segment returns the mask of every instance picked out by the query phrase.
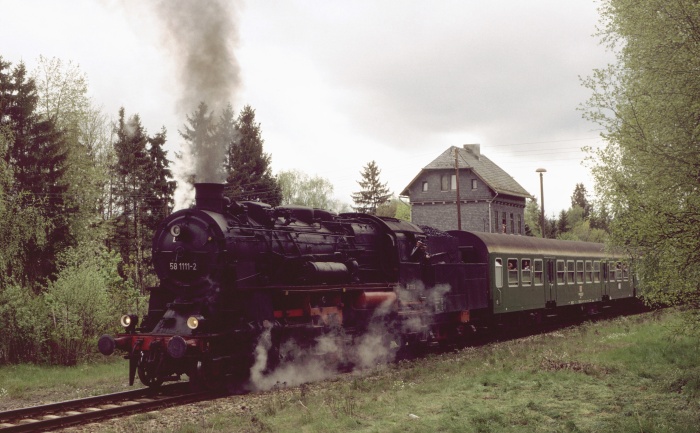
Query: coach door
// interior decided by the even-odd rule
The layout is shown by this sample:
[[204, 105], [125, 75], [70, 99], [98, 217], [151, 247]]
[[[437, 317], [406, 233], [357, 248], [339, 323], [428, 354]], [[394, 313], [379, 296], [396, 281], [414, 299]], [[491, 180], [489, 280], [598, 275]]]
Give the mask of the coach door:
[[545, 258], [545, 279], [544, 286], [546, 306], [548, 307], [556, 305], [556, 298], [555, 275], [555, 262], [554, 258]]

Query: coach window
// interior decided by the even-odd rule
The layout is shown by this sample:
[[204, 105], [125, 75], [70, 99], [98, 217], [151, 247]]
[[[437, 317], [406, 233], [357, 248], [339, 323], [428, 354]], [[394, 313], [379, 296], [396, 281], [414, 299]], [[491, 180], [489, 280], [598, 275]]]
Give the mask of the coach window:
[[588, 259], [585, 263], [585, 283], [589, 283], [593, 282], [593, 269], [592, 262]]
[[498, 258], [495, 259], [494, 270], [494, 281], [496, 288], [500, 288], [503, 286], [502, 275], [503, 275], [502, 268], [502, 259]]
[[531, 260], [529, 259], [522, 259], [521, 262], [521, 280], [523, 285], [528, 285], [528, 287], [531, 283], [531, 272], [532, 274], [531, 265]]
[[568, 260], [567, 263], [567, 284], [573, 284], [575, 280], [574, 281], [575, 273], [575, 262], [572, 260]]
[[615, 262], [609, 262], [609, 281], [611, 281], [611, 282], [616, 280], [616, 266]]
[[616, 264], [616, 273], [617, 281], [621, 281], [624, 279], [624, 275], [625, 273], [623, 263], [618, 261]]
[[518, 286], [518, 259], [508, 259], [507, 263], [508, 269], [508, 282], [510, 286]]
[[621, 267], [622, 265], [622, 279], [626, 281], [629, 280], [629, 268], [627, 264], [628, 263], [622, 262]]
[[577, 261], [576, 262], [576, 283], [582, 283], [584, 279], [584, 262], [580, 260], [579, 260]]
[[534, 262], [534, 284], [537, 285], [542, 285], [543, 283], [543, 261], [540, 259], [535, 259]]
[[598, 283], [600, 282], [600, 261], [595, 260], [597, 261], [593, 261], [593, 282]]
[[557, 260], [556, 264], [557, 270], [556, 275], [557, 273], [557, 284], [564, 284], [565, 282], [565, 262], [562, 260]]

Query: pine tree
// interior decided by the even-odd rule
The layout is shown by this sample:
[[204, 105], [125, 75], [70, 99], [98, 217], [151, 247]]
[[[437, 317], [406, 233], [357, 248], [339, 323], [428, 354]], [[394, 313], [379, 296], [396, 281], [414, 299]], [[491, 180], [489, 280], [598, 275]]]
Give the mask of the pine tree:
[[218, 182], [222, 177], [221, 158], [217, 155], [224, 155], [224, 150], [216, 135], [217, 127], [214, 117], [213, 112], [210, 112], [206, 103], [201, 102], [195, 111], [191, 116], [187, 116], [188, 125], [185, 125], [185, 131], [180, 131], [180, 135], [185, 139], [188, 144], [190, 152], [194, 162], [193, 171], [189, 177], [195, 182]]
[[[227, 168], [228, 170], [226, 182], [225, 193], [231, 199], [237, 201], [259, 201], [267, 203], [273, 206], [277, 206], [281, 203], [282, 197], [281, 189], [271, 171], [271, 156], [263, 152], [263, 145], [264, 141], [261, 136], [260, 124], [255, 122], [255, 110], [247, 104], [241, 111], [235, 122], [235, 135], [228, 140], [230, 147], [228, 154]], [[230, 129], [228, 124], [223, 124], [220, 128], [220, 139], [225, 139], [224, 128]]]
[[148, 137], [148, 149], [147, 153], [148, 159], [147, 167], [145, 175], [144, 193], [146, 205], [146, 214], [144, 221], [146, 228], [151, 232], [155, 230], [162, 219], [172, 212], [173, 206], [173, 197], [176, 186], [176, 182], [172, 178], [172, 173], [169, 166], [170, 162], [167, 158], [167, 153], [163, 148], [166, 142], [166, 132], [164, 128], [163, 130], [152, 137]]
[[587, 192], [585, 186], [581, 183], [577, 183], [574, 191], [572, 195], [571, 200], [572, 207], [578, 206], [583, 209], [583, 216], [586, 220], [590, 215], [591, 210], [591, 206], [587, 198]]
[[144, 281], [146, 262], [144, 253], [149, 245], [148, 239], [151, 233], [145, 230], [144, 223], [147, 214], [145, 200], [147, 196], [147, 187], [149, 164], [149, 159], [147, 148], [148, 138], [138, 115], [134, 115], [127, 121], [125, 117], [124, 108], [120, 108], [116, 131], [117, 139], [115, 143], [116, 161], [114, 172], [117, 179], [114, 185], [113, 192], [114, 201], [118, 216], [115, 222], [115, 242], [126, 268], [122, 270], [123, 276], [131, 278], [142, 291], [145, 289]]
[[363, 190], [352, 194], [352, 198], [356, 206], [354, 208], [357, 212], [375, 214], [378, 206], [387, 202], [391, 197], [390, 191], [386, 183], [381, 184], [379, 177], [381, 172], [375, 162], [371, 160], [363, 169], [361, 173], [363, 179], [357, 182]]

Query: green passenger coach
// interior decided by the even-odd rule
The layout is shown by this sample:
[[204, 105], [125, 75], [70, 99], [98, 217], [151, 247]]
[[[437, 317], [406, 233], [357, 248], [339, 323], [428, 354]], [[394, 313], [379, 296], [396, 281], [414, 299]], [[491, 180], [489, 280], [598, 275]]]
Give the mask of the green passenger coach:
[[492, 313], [499, 314], [522, 311], [554, 309], [558, 307], [575, 306], [592, 314], [612, 300], [635, 297], [635, 290], [628, 262], [606, 251], [603, 244], [586, 242], [557, 240], [520, 236], [476, 232], [450, 231], [450, 235], [457, 237], [462, 261], [466, 263], [488, 263], [487, 283], [489, 290], [490, 308]]

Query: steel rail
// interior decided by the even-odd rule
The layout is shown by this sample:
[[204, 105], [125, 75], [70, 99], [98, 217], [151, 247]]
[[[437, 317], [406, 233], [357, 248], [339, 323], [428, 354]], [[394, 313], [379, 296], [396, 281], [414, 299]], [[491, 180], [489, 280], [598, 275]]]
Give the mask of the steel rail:
[[[185, 392], [186, 384], [165, 386], [158, 390], [146, 389], [122, 392], [55, 403], [0, 412], [0, 433], [34, 432], [90, 422], [102, 419], [113, 418], [117, 416], [190, 403], [220, 396], [221, 394], [208, 391], [196, 392]], [[176, 395], [167, 395], [174, 392]]]

